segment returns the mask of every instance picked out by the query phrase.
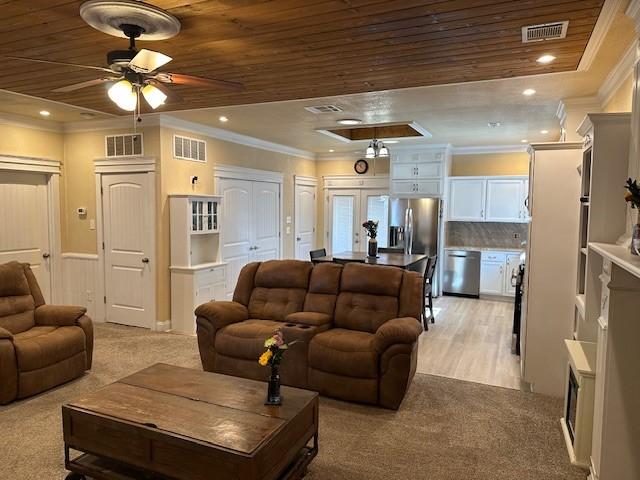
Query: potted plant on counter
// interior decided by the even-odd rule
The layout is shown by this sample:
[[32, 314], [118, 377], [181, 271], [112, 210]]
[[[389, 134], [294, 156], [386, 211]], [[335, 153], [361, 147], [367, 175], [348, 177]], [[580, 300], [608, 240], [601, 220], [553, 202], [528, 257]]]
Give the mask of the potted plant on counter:
[[636, 209], [638, 210], [632, 226], [631, 253], [634, 255], [640, 255], [640, 187], [637, 182], [637, 180], [633, 180], [629, 178], [625, 186], [627, 191], [625, 195], [625, 200], [631, 205], [632, 209]]
[[377, 233], [379, 221], [368, 220], [361, 225], [366, 229], [369, 239], [368, 244], [368, 257], [377, 257], [378, 252]]

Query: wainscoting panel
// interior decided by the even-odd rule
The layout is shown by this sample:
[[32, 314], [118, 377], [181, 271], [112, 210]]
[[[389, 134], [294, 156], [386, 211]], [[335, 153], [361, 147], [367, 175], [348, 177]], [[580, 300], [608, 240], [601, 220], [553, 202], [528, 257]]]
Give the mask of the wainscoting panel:
[[99, 299], [96, 298], [98, 269], [98, 256], [94, 254], [70, 253], [62, 253], [63, 289], [63, 304], [80, 305], [87, 308], [87, 313], [94, 321], [98, 319], [96, 313], [96, 305]]

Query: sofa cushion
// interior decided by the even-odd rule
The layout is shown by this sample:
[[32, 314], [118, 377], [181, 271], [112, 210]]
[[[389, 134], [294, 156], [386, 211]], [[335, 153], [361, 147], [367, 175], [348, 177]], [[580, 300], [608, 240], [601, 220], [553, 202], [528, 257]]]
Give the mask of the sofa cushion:
[[355, 262], [350, 262], [344, 266], [341, 279], [340, 292], [366, 293], [366, 294], [398, 297], [400, 290], [403, 274], [403, 270], [395, 267], [383, 266], [375, 266], [367, 265]]
[[372, 295], [361, 293], [341, 292], [338, 297], [334, 319], [334, 324], [337, 327], [366, 332], [375, 333], [380, 326], [387, 321], [397, 317], [398, 311], [398, 298], [390, 296]]
[[27, 330], [35, 325], [34, 313], [35, 305], [33, 297], [28, 295], [10, 296], [0, 297], [0, 326], [12, 333], [16, 334]]
[[313, 264], [310, 262], [295, 260], [270, 260], [260, 264], [256, 272], [254, 280], [255, 287], [274, 288], [302, 289], [307, 290], [309, 283], [309, 279]]
[[25, 295], [30, 295], [29, 283], [25, 274], [23, 265], [15, 261], [13, 261], [0, 265], [0, 297], [20, 296]]
[[307, 290], [300, 288], [275, 288], [255, 287], [252, 293], [248, 308], [250, 318], [259, 319], [265, 319], [279, 321], [283, 321], [289, 314], [303, 310], [304, 301]]
[[46, 367], [67, 359], [85, 351], [86, 343], [84, 331], [80, 327], [74, 326], [57, 327], [50, 331], [38, 330], [37, 335], [27, 332], [14, 335], [14, 343], [19, 371], [24, 372]]
[[284, 327], [284, 323], [268, 320], [251, 319], [241, 322], [232, 324], [225, 327], [218, 331], [215, 338], [215, 348], [216, 352], [225, 356], [253, 360], [257, 363], [260, 356], [265, 350], [264, 342], [276, 329]]
[[245, 265], [241, 270], [239, 274], [233, 296], [233, 301], [248, 307], [254, 284], [255, 274], [261, 262], [253, 262]]
[[338, 328], [334, 328], [314, 336], [310, 343], [309, 350], [309, 367], [322, 371], [357, 378], [376, 378], [378, 374], [378, 356], [374, 348], [374, 335], [370, 333]]
[[311, 274], [308, 291], [305, 299], [304, 308], [305, 311], [325, 313], [332, 316], [334, 313], [337, 296], [339, 290], [342, 271], [342, 265], [331, 263], [321, 263], [314, 266]]

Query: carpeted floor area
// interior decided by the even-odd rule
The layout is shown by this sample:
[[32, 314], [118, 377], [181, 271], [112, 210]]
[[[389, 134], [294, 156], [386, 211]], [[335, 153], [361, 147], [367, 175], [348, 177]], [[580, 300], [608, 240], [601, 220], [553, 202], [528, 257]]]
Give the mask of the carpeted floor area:
[[[560, 401], [523, 392], [427, 375], [418, 374], [401, 409], [395, 412], [322, 398], [320, 410], [320, 453], [312, 463], [307, 478], [311, 480], [538, 480], [584, 480], [587, 474], [569, 464], [559, 425]], [[200, 368], [195, 338], [154, 332], [119, 326], [97, 324], [93, 370], [80, 379], [41, 395], [0, 408], [0, 433], [2, 440], [0, 451], [1, 477], [22, 480], [56, 480], [65, 478], [63, 459], [60, 407], [66, 401], [157, 362], [163, 362], [187, 367]]]

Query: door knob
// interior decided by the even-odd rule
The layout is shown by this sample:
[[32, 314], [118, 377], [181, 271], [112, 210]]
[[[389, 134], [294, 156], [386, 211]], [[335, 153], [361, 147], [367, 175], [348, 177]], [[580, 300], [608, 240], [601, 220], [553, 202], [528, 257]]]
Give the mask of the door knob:
[[142, 258], [142, 263], [149, 263], [149, 259], [147, 257], [143, 257], [145, 258]]
[[48, 259], [50, 256], [50, 254], [48, 253], [43, 253], [42, 256], [44, 259]]
[[301, 237], [296, 237], [296, 239], [297, 241], [301, 241]]

